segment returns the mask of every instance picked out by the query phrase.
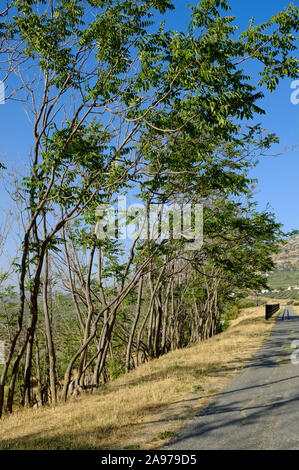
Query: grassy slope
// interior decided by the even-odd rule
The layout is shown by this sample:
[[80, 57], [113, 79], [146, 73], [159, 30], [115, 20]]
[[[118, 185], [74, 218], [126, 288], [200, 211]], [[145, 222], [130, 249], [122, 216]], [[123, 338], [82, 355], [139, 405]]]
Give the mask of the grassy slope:
[[92, 395], [85, 395], [53, 408], [23, 410], [3, 419], [0, 425], [0, 449], [60, 449], [155, 448], [159, 447], [172, 437], [175, 431], [197, 412], [199, 408], [207, 404], [213, 395], [221, 390], [235, 373], [242, 368], [267, 338], [275, 322], [275, 318], [264, 321], [264, 307], [254, 307], [243, 310], [240, 316], [233, 321], [229, 329], [214, 338], [186, 349], [175, 351], [141, 366], [136, 370], [114, 381]]
[[[276, 271], [270, 274], [269, 279], [268, 277], [269, 286], [273, 289], [285, 289], [289, 286], [299, 285], [299, 270], [289, 271], [284, 270], [280, 271]], [[299, 297], [299, 291], [297, 291], [298, 295]]]

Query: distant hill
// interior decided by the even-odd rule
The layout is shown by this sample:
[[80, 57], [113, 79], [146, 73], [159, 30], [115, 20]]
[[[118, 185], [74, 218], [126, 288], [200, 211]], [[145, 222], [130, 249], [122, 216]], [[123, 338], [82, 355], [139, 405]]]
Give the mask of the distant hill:
[[276, 270], [283, 271], [295, 271], [299, 270], [299, 234], [292, 237], [288, 240], [287, 244], [283, 246], [280, 253], [274, 256], [274, 260], [276, 265]]
[[295, 290], [287, 291], [288, 287], [299, 286], [299, 234], [290, 238], [278, 254], [274, 256], [274, 261], [276, 265], [275, 269], [268, 277], [268, 283], [271, 289], [285, 289], [285, 293], [292, 298], [299, 298], [299, 290]]

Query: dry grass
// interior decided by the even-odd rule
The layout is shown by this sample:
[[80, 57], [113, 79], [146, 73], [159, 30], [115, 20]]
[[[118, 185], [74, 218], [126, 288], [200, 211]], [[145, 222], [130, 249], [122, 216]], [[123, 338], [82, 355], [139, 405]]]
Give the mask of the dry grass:
[[264, 307], [252, 307], [244, 310], [225, 332], [205, 342], [183, 350], [175, 351], [142, 366], [129, 374], [118, 379], [106, 386], [100, 391], [91, 395], [86, 395], [54, 408], [18, 411], [11, 416], [4, 418], [0, 425], [0, 449], [67, 449], [158, 448], [173, 436], [174, 432], [196, 413], [200, 407], [206, 405], [212, 396], [223, 388], [235, 372], [242, 368], [267, 338], [275, 322], [276, 315], [266, 322], [264, 318]]

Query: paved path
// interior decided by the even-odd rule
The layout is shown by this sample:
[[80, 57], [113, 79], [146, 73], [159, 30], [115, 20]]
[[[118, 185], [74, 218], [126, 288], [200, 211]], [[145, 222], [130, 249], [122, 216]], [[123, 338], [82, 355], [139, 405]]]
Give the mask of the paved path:
[[292, 363], [289, 357], [294, 350], [287, 349], [293, 340], [299, 340], [299, 317], [295, 315], [292, 307], [287, 307], [289, 314], [288, 320], [286, 312], [282, 321], [282, 314], [278, 319], [269, 339], [262, 347], [249, 365], [231, 381], [228, 387], [218, 394], [208, 407], [204, 410], [170, 442], [166, 449], [200, 450], [253, 449], [299, 449], [299, 366]]

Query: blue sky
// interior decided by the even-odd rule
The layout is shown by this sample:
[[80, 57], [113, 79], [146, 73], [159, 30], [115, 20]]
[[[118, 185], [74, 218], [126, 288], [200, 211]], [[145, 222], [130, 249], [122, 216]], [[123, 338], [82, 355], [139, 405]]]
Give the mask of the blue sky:
[[[275, 132], [280, 137], [280, 145], [273, 147], [272, 153], [278, 153], [298, 145], [295, 149], [287, 151], [282, 157], [263, 157], [258, 165], [252, 172], [252, 176], [258, 178], [259, 182], [256, 191], [256, 196], [260, 209], [264, 209], [268, 203], [276, 214], [278, 220], [283, 223], [286, 230], [299, 228], [299, 206], [298, 201], [299, 191], [298, 187], [299, 159], [299, 105], [293, 105], [290, 100], [291, 90], [291, 80], [284, 80], [279, 86], [277, 90], [271, 94], [267, 93], [261, 104], [268, 114], [257, 119], [271, 132]], [[0, 161], [11, 161], [15, 167], [22, 167], [28, 158], [29, 145], [32, 140], [31, 127], [21, 104], [17, 102], [8, 102], [0, 107]], [[255, 17], [255, 24], [265, 21], [272, 15], [285, 8], [290, 2], [283, 0], [229, 0], [232, 10], [230, 14], [237, 16], [236, 22], [240, 27], [240, 31], [246, 28], [251, 17]], [[175, 0], [176, 10], [167, 14], [167, 26], [172, 29], [185, 30], [189, 20], [189, 14], [188, 5], [198, 3], [195, 1]], [[0, 197], [3, 205], [6, 195], [0, 189]], [[295, 5], [299, 6], [299, 2], [295, 1]]]

